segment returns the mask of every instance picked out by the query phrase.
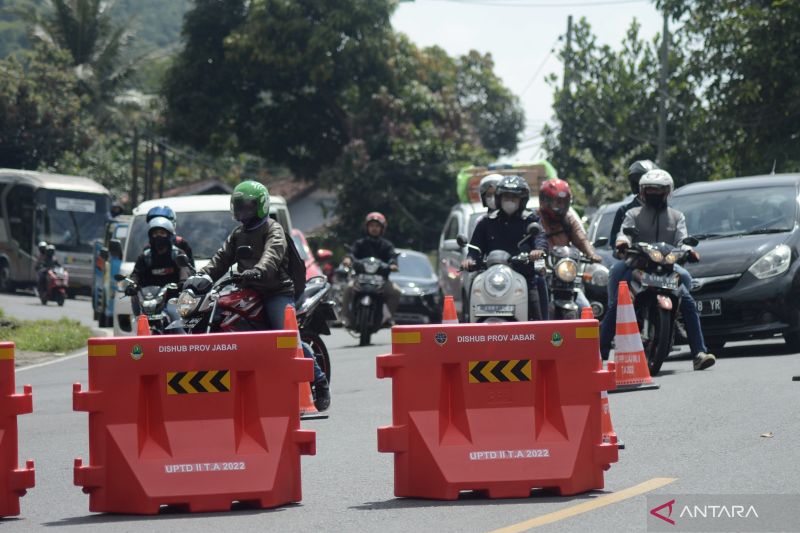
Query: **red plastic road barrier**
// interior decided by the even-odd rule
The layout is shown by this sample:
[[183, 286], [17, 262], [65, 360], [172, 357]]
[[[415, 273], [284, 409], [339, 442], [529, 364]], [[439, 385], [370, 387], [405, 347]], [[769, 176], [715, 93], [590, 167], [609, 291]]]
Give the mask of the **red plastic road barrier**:
[[156, 514], [163, 505], [181, 506], [192, 512], [229, 510], [234, 500], [258, 507], [272, 507], [301, 500], [300, 455], [315, 455], [315, 431], [300, 429], [298, 383], [313, 379], [313, 361], [297, 356], [297, 334], [295, 330], [228, 334], [98, 338], [89, 340], [89, 390], [83, 392], [79, 383], [74, 385], [73, 410], [89, 412], [89, 465], [84, 466], [81, 459], [75, 459], [74, 482], [90, 495], [90, 511], [141, 514]]
[[15, 344], [10, 342], [0, 342], [0, 517], [20, 515], [19, 498], [26, 494], [26, 490], [35, 486], [34, 461], [28, 460], [24, 469], [18, 469], [18, 442], [17, 415], [32, 412], [32, 389], [30, 385], [25, 385], [23, 394], [16, 394], [14, 363]]
[[564, 496], [604, 487], [603, 471], [619, 459], [616, 444], [604, 443], [601, 425], [601, 391], [615, 387], [614, 374], [598, 365], [598, 321], [574, 321], [415, 326], [392, 328], [392, 354], [377, 357], [377, 376], [393, 378], [393, 425], [378, 429], [378, 451], [395, 454], [395, 496], [457, 500], [460, 491], [486, 491], [490, 498], [528, 497], [532, 488], [554, 489]]

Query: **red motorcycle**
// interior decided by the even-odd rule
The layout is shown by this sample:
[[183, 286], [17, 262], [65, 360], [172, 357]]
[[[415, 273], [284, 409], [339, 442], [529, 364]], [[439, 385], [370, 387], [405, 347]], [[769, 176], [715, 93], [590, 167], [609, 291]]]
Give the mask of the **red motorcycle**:
[[[197, 334], [221, 332], [260, 331], [271, 329], [259, 293], [252, 289], [243, 287], [241, 275], [235, 272], [230, 272], [213, 284], [207, 292], [197, 295], [193, 289], [184, 289], [177, 300], [177, 309], [181, 318], [168, 326], [165, 333], [176, 333]], [[310, 345], [318, 364], [330, 383], [331, 377], [331, 367], [329, 353], [320, 335], [330, 335], [328, 322], [336, 319], [332, 304], [329, 300], [330, 285], [324, 277], [315, 277], [308, 280], [304, 293], [296, 300], [297, 318], [301, 340]], [[188, 266], [188, 259], [184, 261], [184, 256], [179, 256], [176, 260], [181, 267]], [[237, 251], [237, 256], [245, 252]]]
[[39, 291], [39, 297], [42, 304], [45, 305], [51, 300], [56, 301], [59, 306], [63, 306], [66, 296], [69, 280], [69, 273], [60, 265], [56, 264], [47, 269], [45, 276], [45, 289]]

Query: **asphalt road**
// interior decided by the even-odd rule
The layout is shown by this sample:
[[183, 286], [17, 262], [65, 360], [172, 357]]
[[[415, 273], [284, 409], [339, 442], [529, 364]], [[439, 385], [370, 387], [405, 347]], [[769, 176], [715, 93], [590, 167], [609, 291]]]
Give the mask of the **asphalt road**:
[[88, 326], [96, 327], [97, 323], [93, 319], [93, 314], [90, 297], [86, 296], [79, 296], [74, 299], [67, 299], [63, 307], [59, 307], [55, 302], [50, 302], [46, 305], [42, 305], [40, 301], [33, 291], [19, 291], [13, 294], [0, 293], [0, 307], [7, 315], [22, 319], [30, 320], [45, 319], [57, 320], [64, 316], [75, 319]]
[[[487, 532], [545, 517], [556, 520], [536, 531], [645, 531], [647, 507], [644, 493], [607, 506], [597, 506], [605, 496], [623, 491], [658, 478], [675, 479], [650, 493], [702, 494], [769, 493], [800, 494], [800, 469], [797, 459], [800, 425], [797, 415], [800, 384], [790, 378], [800, 373], [800, 356], [788, 353], [781, 341], [736, 344], [714, 369], [693, 373], [688, 357], [669, 360], [657, 380], [661, 389], [610, 395], [614, 427], [627, 447], [606, 475], [606, 489], [569, 498], [540, 493], [522, 500], [490, 500], [478, 495], [466, 495], [456, 502], [394, 498], [392, 455], [377, 453], [376, 428], [391, 423], [391, 380], [375, 378], [375, 356], [390, 351], [388, 331], [376, 335], [376, 345], [359, 349], [347, 334], [337, 329], [329, 340], [334, 368], [333, 403], [329, 419], [304, 421], [303, 426], [317, 431], [317, 456], [302, 458], [303, 503], [270, 510], [237, 509], [227, 513], [191, 514], [168, 512], [152, 518], [89, 513], [87, 496], [71, 483], [74, 457], [88, 458], [87, 414], [71, 412], [71, 383], [79, 381], [86, 384], [87, 360], [85, 355], [42, 367], [17, 371], [17, 389], [27, 382], [33, 385], [35, 414], [20, 415], [20, 459], [35, 458], [37, 486], [21, 499], [22, 516], [0, 521], [3, 531], [28, 531], [41, 529], [141, 531], [191, 531], [371, 532], [448, 531]], [[550, 515], [586, 503], [595, 508], [576, 516]]]

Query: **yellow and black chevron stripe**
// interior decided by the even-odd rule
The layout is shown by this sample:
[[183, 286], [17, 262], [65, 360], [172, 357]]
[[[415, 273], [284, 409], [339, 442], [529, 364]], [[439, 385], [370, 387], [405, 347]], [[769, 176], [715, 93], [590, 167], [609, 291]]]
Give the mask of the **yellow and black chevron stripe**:
[[469, 361], [469, 383], [490, 383], [531, 381], [531, 360], [501, 360], [497, 361]]
[[171, 395], [178, 394], [213, 393], [230, 391], [230, 374], [229, 370], [197, 370], [199, 371], [171, 372], [167, 372], [167, 393]]

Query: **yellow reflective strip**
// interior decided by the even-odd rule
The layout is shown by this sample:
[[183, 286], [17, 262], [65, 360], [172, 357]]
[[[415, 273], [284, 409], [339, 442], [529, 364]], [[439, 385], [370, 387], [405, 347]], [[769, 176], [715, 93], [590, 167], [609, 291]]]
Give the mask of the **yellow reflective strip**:
[[223, 378], [219, 380], [222, 384], [224, 384], [226, 388], [230, 391], [231, 389], [230, 376], [230, 372], [226, 370], [221, 372], [225, 372], [225, 373]]
[[90, 344], [88, 347], [88, 355], [91, 357], [115, 357], [117, 354], [117, 346], [114, 344]]
[[276, 339], [277, 344], [277, 348], [297, 348], [297, 336], [281, 336]]
[[171, 382], [173, 378], [176, 374], [176, 372], [167, 372], [167, 390], [168, 394], [172, 395], [174, 394], [178, 394], [176, 390], [172, 388]]
[[516, 365], [520, 361], [516, 360], [510, 360], [505, 366], [501, 372], [506, 378], [509, 381], [519, 381], [519, 379], [511, 372]]
[[193, 386], [190, 382], [196, 375], [196, 371], [190, 371], [192, 372], [187, 372], [185, 376], [179, 381], [179, 385], [190, 394], [194, 394], [197, 393]]
[[421, 343], [421, 332], [417, 331], [413, 332], [397, 332], [392, 334], [392, 342], [395, 344], [417, 344]]
[[205, 375], [200, 381], [201, 386], [207, 391], [212, 391], [216, 390], [216, 386], [212, 385], [211, 380], [213, 378], [216, 376], [216, 371], [208, 371]]
[[522, 369], [522, 372], [529, 380], [532, 379], [532, 365], [530, 360], [528, 360]]
[[0, 348], [0, 360], [14, 360], [14, 348]]
[[475, 362], [470, 361], [468, 365], [468, 379], [469, 383], [480, 383], [480, 381], [473, 376], [472, 372], [478, 363], [477, 361]]
[[490, 361], [483, 369], [481, 373], [487, 378], [489, 382], [496, 383], [500, 381], [497, 377], [492, 374], [492, 372], [496, 366], [501, 362], [499, 361]]
[[578, 339], [592, 339], [599, 338], [599, 329], [596, 325], [592, 327], [577, 327], [575, 331], [576, 337]]

